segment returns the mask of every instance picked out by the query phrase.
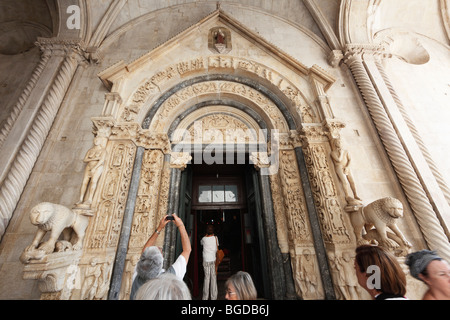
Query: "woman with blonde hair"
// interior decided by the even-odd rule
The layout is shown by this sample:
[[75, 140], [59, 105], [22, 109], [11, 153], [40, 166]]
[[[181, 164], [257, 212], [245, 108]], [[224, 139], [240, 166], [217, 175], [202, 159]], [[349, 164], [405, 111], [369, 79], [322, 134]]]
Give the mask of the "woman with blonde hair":
[[257, 292], [251, 277], [248, 273], [243, 271], [239, 271], [228, 279], [225, 283], [226, 294], [225, 297], [226, 300], [257, 300]]

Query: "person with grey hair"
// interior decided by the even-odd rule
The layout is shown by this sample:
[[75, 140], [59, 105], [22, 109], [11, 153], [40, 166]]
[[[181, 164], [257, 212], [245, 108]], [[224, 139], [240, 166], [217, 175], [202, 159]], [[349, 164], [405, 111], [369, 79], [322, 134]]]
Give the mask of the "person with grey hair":
[[450, 300], [450, 265], [438, 255], [435, 251], [421, 250], [408, 255], [405, 262], [409, 267], [411, 275], [415, 278], [423, 282], [428, 286], [428, 290], [423, 297], [422, 300]]
[[157, 277], [164, 272], [163, 268], [163, 257], [160, 249], [154, 245], [156, 242], [158, 236], [169, 222], [173, 221], [179, 230], [183, 250], [175, 262], [167, 269], [166, 273], [174, 274], [178, 279], [182, 281], [186, 272], [187, 265], [191, 251], [191, 246], [189, 238], [183, 222], [176, 214], [172, 214], [173, 220], [168, 218], [168, 214], [162, 218], [158, 227], [144, 246], [142, 252], [140, 259], [136, 265], [130, 295], [130, 300], [134, 300], [136, 294], [140, 287], [148, 281]]
[[135, 300], [192, 300], [190, 291], [185, 282], [181, 280], [173, 274], [165, 273], [157, 277], [148, 281], [137, 291], [136, 295]]
[[225, 284], [226, 293], [225, 298], [227, 300], [257, 300], [257, 292], [252, 279], [249, 273], [242, 271], [240, 271], [228, 278]]

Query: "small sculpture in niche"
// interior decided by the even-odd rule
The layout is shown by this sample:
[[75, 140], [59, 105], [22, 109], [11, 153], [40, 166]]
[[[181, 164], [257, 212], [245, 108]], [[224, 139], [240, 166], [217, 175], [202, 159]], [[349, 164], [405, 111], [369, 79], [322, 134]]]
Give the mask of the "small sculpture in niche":
[[[20, 258], [23, 263], [27, 263], [32, 259], [42, 259], [45, 255], [53, 253], [56, 249], [59, 251], [81, 250], [82, 244], [88, 223], [88, 217], [77, 214], [64, 206], [47, 202], [44, 202], [34, 206], [30, 212], [30, 219], [32, 224], [38, 227], [37, 231], [32, 244], [25, 249]], [[47, 241], [40, 243], [48, 231], [50, 235]], [[58, 239], [62, 233], [64, 241], [57, 245]], [[70, 241], [70, 245], [66, 242]]]
[[[358, 197], [355, 183], [351, 172], [349, 167], [351, 162], [351, 157], [347, 150], [344, 150], [341, 145], [341, 139], [333, 139], [332, 144], [332, 148], [331, 157], [335, 165], [335, 169], [338, 177], [341, 182], [345, 195], [346, 200], [349, 204], [353, 204], [360, 203], [361, 199]], [[353, 197], [349, 192], [348, 188], [350, 188], [353, 194]]]
[[213, 52], [223, 54], [227, 53], [232, 50], [231, 49], [231, 34], [229, 30], [223, 27], [215, 27], [210, 30], [208, 44], [209, 49]]
[[97, 186], [98, 181], [103, 171], [107, 155], [106, 146], [108, 139], [104, 137], [99, 136], [94, 139], [94, 145], [86, 154], [84, 161], [87, 164], [85, 169], [84, 176], [81, 188], [80, 195], [80, 199], [76, 206], [85, 205], [90, 206], [92, 202]]
[[[397, 199], [389, 197], [385, 197], [377, 200], [365, 206], [358, 206], [360, 207], [349, 215], [353, 226], [358, 245], [370, 243], [382, 245], [389, 249], [398, 250], [396, 253], [398, 255], [406, 253], [411, 247], [411, 245], [400, 230], [396, 224], [397, 220], [403, 216], [403, 204]], [[388, 232], [389, 227], [394, 233]], [[367, 233], [362, 234], [363, 228]]]

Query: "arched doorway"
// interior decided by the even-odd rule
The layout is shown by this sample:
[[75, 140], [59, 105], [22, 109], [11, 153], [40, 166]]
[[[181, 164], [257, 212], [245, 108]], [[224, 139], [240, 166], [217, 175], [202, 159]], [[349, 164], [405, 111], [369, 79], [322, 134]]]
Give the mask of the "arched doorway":
[[[264, 229], [257, 237], [262, 237], [265, 249], [258, 251], [266, 254], [269, 294], [271, 298], [281, 299], [295, 296], [307, 299], [334, 298], [334, 293], [321, 228], [332, 231], [330, 237], [340, 236], [341, 225], [337, 226], [326, 220], [328, 211], [340, 210], [335, 187], [330, 179], [322, 186], [321, 174], [326, 174], [329, 179], [332, 174], [326, 152], [329, 147], [328, 136], [335, 135], [339, 126], [330, 120], [333, 116], [325, 94], [334, 79], [315, 66], [309, 69], [227, 18], [221, 22], [221, 12], [216, 13], [194, 28], [188, 30], [177, 38], [181, 42], [186, 42], [199, 29], [208, 34], [211, 30], [211, 24], [218, 22], [228, 24], [234, 38], [247, 46], [256, 46], [259, 53], [255, 58], [215, 54], [208, 51], [186, 61], [180, 61], [178, 46], [169, 48], [165, 54], [174, 54], [175, 65], [168, 65], [165, 57], [160, 70], [155, 72], [156, 61], [161, 59], [161, 47], [127, 66], [120, 63], [101, 74], [102, 81], [113, 90], [126, 92], [126, 102], [120, 108], [115, 95], [105, 106], [105, 110], [116, 116], [112, 139], [119, 140], [128, 137], [137, 147], [130, 191], [124, 216], [122, 230], [130, 230], [127, 236], [122, 232], [118, 247], [110, 293], [110, 298], [117, 298], [118, 294], [114, 284], [122, 280], [123, 270], [132, 266], [132, 261], [138, 256], [143, 244], [160, 217], [169, 212], [179, 212], [185, 205], [180, 196], [183, 176], [195, 155], [200, 153], [209, 155], [208, 165], [214, 162], [215, 155], [225, 152], [234, 155], [238, 151], [228, 152], [226, 141], [186, 144], [185, 137], [196, 138], [196, 123], [201, 123], [202, 128], [222, 130], [221, 139], [233, 137], [234, 132], [249, 132], [241, 146], [257, 168], [254, 185], [260, 193], [260, 200], [254, 203], [261, 208], [261, 219], [255, 219]], [[166, 266], [176, 256], [176, 231], [168, 229], [159, 245], [163, 246]], [[226, 129], [232, 129], [230, 134], [224, 133], [220, 123], [228, 120]], [[260, 141], [258, 134], [261, 129], [267, 138]], [[278, 140], [272, 139], [272, 133], [278, 134]], [[250, 149], [259, 143], [262, 149]], [[333, 239], [327, 239], [333, 251]], [[270, 147], [275, 140], [278, 150]], [[306, 255], [309, 267], [304, 268]], [[305, 273], [315, 275], [305, 278]], [[316, 205], [321, 211], [319, 216]]]
[[[183, 218], [190, 233], [193, 247], [192, 257], [188, 265], [188, 270], [185, 280], [191, 286], [194, 299], [201, 298], [203, 276], [201, 239], [206, 233], [206, 227], [212, 224], [219, 241], [219, 248], [224, 250], [226, 254], [222, 263], [218, 268], [217, 277], [219, 292], [219, 299], [224, 299], [224, 283], [227, 278], [238, 271], [246, 271], [252, 276], [260, 298], [272, 299], [272, 293], [269, 281], [266, 247], [261, 207], [261, 199], [257, 174], [254, 165], [249, 163], [248, 154], [244, 163], [238, 164], [236, 160], [233, 164], [191, 164], [182, 172], [180, 191], [180, 214]], [[181, 252], [181, 244], [178, 236], [175, 257]]]

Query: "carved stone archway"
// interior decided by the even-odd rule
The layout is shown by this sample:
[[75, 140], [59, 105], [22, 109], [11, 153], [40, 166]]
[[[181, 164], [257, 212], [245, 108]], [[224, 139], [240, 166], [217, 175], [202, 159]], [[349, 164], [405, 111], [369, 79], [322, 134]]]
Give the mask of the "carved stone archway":
[[[321, 227], [325, 222], [327, 231], [334, 226], [339, 229], [333, 237], [341, 237], [342, 229], [346, 230], [342, 217], [336, 221], [319, 220], [314, 201], [306, 201], [305, 192], [312, 195], [313, 191], [309, 183], [308, 171], [315, 170], [314, 163], [307, 162], [301, 147], [303, 140], [309, 147], [311, 143], [327, 143], [329, 135], [337, 135], [337, 131], [342, 125], [338, 122], [329, 121], [324, 125], [305, 125], [303, 129], [298, 125], [284, 101], [291, 101], [298, 105], [300, 95], [298, 89], [290, 88], [284, 92], [275, 92], [266, 88], [263, 81], [259, 82], [251, 78], [240, 77], [224, 74], [210, 74], [202, 76], [198, 76], [172, 86], [158, 99], [154, 99], [143, 121], [143, 127], [148, 128], [153, 136], [166, 136], [172, 148], [178, 137], [172, 135], [183, 122], [189, 124], [198, 119], [196, 112], [206, 117], [209, 109], [212, 115], [225, 114], [234, 116], [241, 124], [253, 121], [253, 127], [277, 129], [280, 134], [280, 147], [279, 151], [280, 167], [279, 173], [265, 177], [270, 201], [265, 205], [272, 213], [272, 217], [277, 233], [276, 242], [282, 254], [292, 258], [292, 264], [297, 294], [304, 298], [334, 298], [334, 292], [321, 232]], [[176, 195], [177, 182], [180, 176], [178, 170], [186, 165], [182, 159], [176, 159], [174, 153], [170, 158], [167, 153], [164, 164], [159, 164], [160, 172], [164, 172], [165, 180], [160, 182], [165, 191], [169, 190], [169, 195]], [[314, 285], [318, 291], [310, 292], [302, 291], [303, 283], [307, 281], [298, 275], [305, 273], [301, 269], [308, 261], [303, 256], [313, 256], [310, 269], [316, 273]], [[335, 198], [319, 208], [336, 212], [340, 209], [333, 180], [327, 180], [334, 192], [327, 194]], [[151, 85], [147, 82], [135, 93], [132, 103], [141, 103], [147, 99], [142, 95]], [[135, 256], [148, 236], [140, 236], [130, 233], [130, 244], [140, 243], [136, 247]], [[296, 110], [304, 110], [305, 119], [312, 121], [317, 112], [302, 104]], [[177, 208], [167, 207], [178, 202], [161, 198], [159, 207], [171, 211]], [[125, 114], [133, 119], [140, 113], [134, 104], [134, 108], [125, 107]], [[329, 109], [320, 110], [320, 114], [325, 114], [330, 110], [325, 96], [321, 96], [319, 100]], [[327, 162], [325, 150], [323, 148], [313, 154], [323, 153], [320, 166]], [[208, 61], [228, 61], [233, 63], [233, 58], [219, 57]], [[331, 165], [320, 169], [325, 172], [326, 177], [331, 177]], [[128, 254], [125, 265], [130, 265], [134, 257]], [[349, 233], [344, 231], [345, 243], [350, 244]], [[311, 217], [314, 221], [315, 237], [311, 231]], [[149, 152], [154, 155], [156, 151], [145, 150], [143, 154], [144, 159]], [[313, 79], [313, 83], [323, 90], [323, 85]], [[144, 202], [137, 193], [136, 204]], [[145, 183], [145, 176], [141, 175], [140, 184]], [[315, 186], [317, 194], [321, 192], [320, 186]], [[333, 243], [332, 235], [327, 235], [327, 239]], [[191, 121], [184, 120], [193, 114]], [[135, 218], [135, 224], [143, 218]], [[218, 64], [230, 68], [229, 64]], [[294, 117], [301, 118], [299, 112]], [[317, 259], [322, 259], [321, 263], [316, 263]], [[135, 110], [132, 114], [127, 110]], [[134, 249], [129, 247], [128, 253]], [[160, 216], [166, 212], [160, 211]]]
[[[79, 286], [67, 286], [46, 292], [46, 298], [85, 299], [126, 299], [134, 268], [143, 246], [155, 229], [160, 218], [168, 212], [176, 211], [180, 172], [189, 157], [174, 148], [174, 143], [178, 143], [176, 129], [187, 129], [197, 120], [225, 115], [236, 127], [278, 131], [278, 150], [265, 146], [264, 154], [254, 155], [254, 163], [260, 168], [259, 187], [266, 196], [261, 204], [264, 214], [265, 235], [271, 266], [271, 279], [273, 298], [282, 299], [294, 294], [303, 299], [317, 299], [352, 298], [338, 293], [337, 287], [350, 285], [337, 283], [335, 261], [354, 249], [355, 243], [349, 231], [350, 223], [342, 208], [347, 204], [342, 194], [330, 155], [332, 139], [339, 139], [343, 123], [335, 119], [326, 92], [335, 80], [318, 66], [308, 68], [275, 48], [231, 19], [227, 16], [225, 21], [233, 32], [234, 42], [240, 33], [246, 33], [246, 38], [253, 38], [274, 67], [269, 67], [257, 60], [230, 55], [213, 55], [208, 51], [194, 59], [167, 64], [156, 70], [151, 55], [161, 53], [159, 48], [128, 65], [123, 62], [117, 63], [98, 75], [110, 91], [106, 95], [102, 115], [93, 119], [97, 135], [107, 138], [105, 168], [100, 178], [88, 212], [91, 216], [84, 243], [83, 253], [76, 262]], [[171, 260], [170, 240], [172, 236], [167, 232], [164, 237], [160, 236], [156, 244], [164, 248], [166, 262]], [[276, 155], [278, 160], [277, 170], [267, 175], [267, 158]], [[218, 12], [203, 21], [206, 31], [210, 30], [213, 18], [221, 17], [222, 13]], [[198, 28], [198, 24], [177, 37], [179, 41]], [[341, 262], [351, 267], [352, 261]], [[67, 283], [74, 280], [69, 278], [61, 281]], [[216, 130], [221, 126], [210, 123]], [[269, 55], [276, 51], [276, 59]]]

